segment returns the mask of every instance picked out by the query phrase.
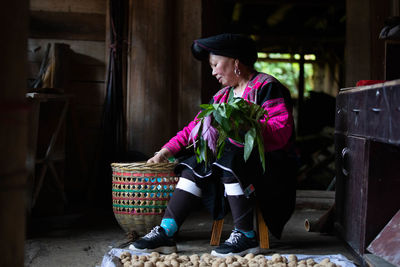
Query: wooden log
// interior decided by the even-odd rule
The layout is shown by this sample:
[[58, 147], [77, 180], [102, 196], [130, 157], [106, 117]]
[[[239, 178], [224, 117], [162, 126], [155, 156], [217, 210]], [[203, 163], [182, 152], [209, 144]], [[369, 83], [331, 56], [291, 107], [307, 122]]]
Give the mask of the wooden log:
[[334, 228], [333, 229], [335, 217], [335, 204], [333, 204], [320, 218], [316, 219], [308, 219], [310, 218], [305, 219], [304, 225], [307, 232], [312, 232], [329, 233], [333, 232]]

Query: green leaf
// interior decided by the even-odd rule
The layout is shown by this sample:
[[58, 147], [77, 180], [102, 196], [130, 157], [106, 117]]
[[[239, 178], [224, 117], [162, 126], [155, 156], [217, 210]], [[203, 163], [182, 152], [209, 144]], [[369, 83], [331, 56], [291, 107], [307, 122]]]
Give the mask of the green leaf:
[[217, 158], [218, 159], [222, 156], [226, 142], [225, 143], [225, 139], [221, 144], [218, 149]]
[[226, 113], [226, 118], [227, 118], [229, 119], [234, 109], [233, 108], [231, 105], [226, 105], [225, 111]]
[[215, 119], [222, 128], [223, 131], [228, 132], [232, 129], [231, 128], [229, 120], [220, 115], [218, 112], [214, 112], [213, 115]]
[[196, 147], [195, 151], [197, 162], [198, 163], [202, 162], [201, 161], [200, 154], [200, 144]]
[[[202, 110], [197, 117], [202, 121], [206, 116], [213, 115], [212, 125], [218, 130], [217, 151], [217, 158], [220, 158], [224, 152], [224, 148], [227, 138], [231, 138], [240, 143], [244, 143], [244, 158], [246, 162], [253, 151], [256, 141], [260, 155], [260, 160], [265, 172], [265, 160], [263, 142], [261, 134], [263, 127], [258, 121], [264, 116], [268, 119], [266, 111], [261, 107], [255, 104], [250, 103], [241, 98], [234, 98], [231, 102], [227, 103], [211, 104], [204, 104], [200, 106]], [[206, 166], [208, 162], [213, 155], [209, 149], [205, 140], [198, 134], [195, 152], [198, 162], [204, 161]]]
[[207, 110], [203, 110], [198, 116], [199, 119], [206, 117], [211, 114], [212, 114], [214, 110], [212, 109], [205, 109]]
[[260, 133], [257, 136], [257, 141], [258, 149], [260, 157], [260, 160], [262, 164], [263, 170], [264, 173], [265, 171], [265, 155], [264, 150], [263, 139]]
[[226, 105], [225, 103], [221, 103], [218, 107], [218, 109], [217, 110], [220, 115], [225, 118], [229, 118], [227, 116], [226, 109]]
[[201, 104], [200, 107], [201, 109], [208, 110], [214, 110], [214, 108], [213, 104]]
[[200, 154], [199, 152], [201, 161], [205, 161], [203, 162], [207, 163], [206, 160], [206, 155], [205, 157], [206, 149], [206, 145], [204, 139], [200, 138], [200, 152], [199, 150]]
[[244, 155], [244, 160], [247, 161], [249, 157], [250, 156], [254, 146], [254, 142], [256, 137], [256, 129], [254, 128], [252, 128], [246, 133], [245, 138]]

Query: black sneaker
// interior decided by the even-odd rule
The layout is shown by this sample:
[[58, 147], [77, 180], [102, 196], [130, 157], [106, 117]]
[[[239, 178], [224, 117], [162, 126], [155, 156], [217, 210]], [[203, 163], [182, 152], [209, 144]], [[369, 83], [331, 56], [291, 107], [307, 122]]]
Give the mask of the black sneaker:
[[249, 253], [257, 254], [261, 252], [257, 242], [256, 238], [250, 238], [246, 237], [243, 233], [235, 229], [232, 232], [229, 238], [221, 245], [211, 252], [211, 255], [216, 256], [238, 255], [243, 256]]
[[163, 228], [159, 226], [155, 226], [150, 232], [143, 237], [139, 239], [129, 246], [129, 249], [132, 250], [142, 252], [158, 252], [166, 254], [169, 254], [177, 251], [176, 243], [173, 239], [167, 236]]

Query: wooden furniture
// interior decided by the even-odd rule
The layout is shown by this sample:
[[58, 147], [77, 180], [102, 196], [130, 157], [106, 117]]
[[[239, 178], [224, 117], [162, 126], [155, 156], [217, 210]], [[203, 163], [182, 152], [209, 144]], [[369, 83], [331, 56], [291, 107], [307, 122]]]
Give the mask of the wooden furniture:
[[339, 234], [347, 243], [357, 255], [362, 256], [365, 252], [366, 248], [400, 208], [400, 196], [399, 192], [400, 184], [399, 174], [400, 170], [400, 79], [380, 84], [351, 88], [342, 89], [337, 96], [336, 108], [335, 143], [337, 181], [336, 188], [336, 200], [337, 216], [335, 222], [335, 227]]
[[388, 80], [399, 79], [400, 77], [400, 41], [398, 40], [385, 40], [385, 48], [384, 67], [384, 71], [385, 79]]
[[[260, 248], [265, 249], [269, 249], [269, 238], [268, 229], [265, 223], [260, 210], [257, 205], [256, 212], [256, 216], [258, 240], [259, 240]], [[220, 244], [220, 240], [222, 232], [224, 219], [220, 219], [222, 220], [216, 220], [213, 222], [211, 238], [210, 243], [211, 246], [217, 246]]]
[[[29, 174], [28, 182], [30, 185], [30, 201], [28, 209], [31, 210], [35, 205], [44, 182], [47, 172], [50, 171], [50, 176], [65, 203], [67, 200], [64, 191], [64, 187], [59, 174], [55, 166], [55, 162], [65, 161], [65, 149], [56, 151], [55, 146], [60, 134], [61, 129], [65, 122], [68, 109], [70, 96], [62, 94], [29, 93], [28, 93], [26, 96], [31, 106], [30, 119], [29, 117], [30, 128], [30, 132], [28, 145], [27, 166]], [[48, 102], [54, 102], [62, 104], [61, 113], [57, 118], [55, 125], [55, 129], [52, 130], [50, 140], [47, 146], [46, 151], [43, 157], [38, 158], [37, 147], [39, 128], [41, 104]], [[37, 166], [41, 168], [38, 176], [35, 175]]]

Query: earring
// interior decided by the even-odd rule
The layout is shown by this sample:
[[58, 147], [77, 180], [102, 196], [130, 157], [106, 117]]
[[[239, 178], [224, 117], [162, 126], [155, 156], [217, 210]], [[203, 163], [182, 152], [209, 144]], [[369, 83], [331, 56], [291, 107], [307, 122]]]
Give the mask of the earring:
[[234, 72], [236, 76], [240, 76], [241, 73], [239, 68], [236, 66], [235, 67]]

